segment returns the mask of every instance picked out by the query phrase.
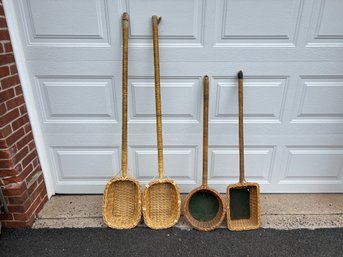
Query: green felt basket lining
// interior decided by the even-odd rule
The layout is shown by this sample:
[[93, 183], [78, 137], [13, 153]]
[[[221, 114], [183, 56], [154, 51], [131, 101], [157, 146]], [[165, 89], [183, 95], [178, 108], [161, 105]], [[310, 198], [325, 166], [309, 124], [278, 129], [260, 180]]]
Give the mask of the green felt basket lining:
[[241, 189], [231, 189], [230, 192], [230, 207], [231, 211], [230, 212], [230, 216], [232, 220], [243, 219], [249, 219], [250, 217], [250, 192], [249, 188], [243, 188]]
[[219, 201], [215, 195], [209, 191], [199, 191], [192, 196], [189, 202], [189, 211], [193, 218], [199, 221], [209, 221], [215, 218], [219, 210]]

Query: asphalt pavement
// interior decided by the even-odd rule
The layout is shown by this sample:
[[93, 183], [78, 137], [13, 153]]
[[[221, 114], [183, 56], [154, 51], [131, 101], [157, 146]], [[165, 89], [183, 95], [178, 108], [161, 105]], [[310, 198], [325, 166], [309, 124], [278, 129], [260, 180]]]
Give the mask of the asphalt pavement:
[[78, 256], [112, 256], [128, 256], [133, 257], [137, 256], [160, 257], [194, 256], [199, 257], [203, 256], [210, 257], [220, 256], [249, 257], [279, 257], [284, 256], [291, 257], [315, 257], [319, 256], [338, 257], [343, 256], [343, 228], [308, 230], [304, 229], [294, 230], [284, 230], [262, 229], [253, 231], [231, 232], [226, 229], [218, 229], [212, 232], [186, 231], [175, 228], [157, 231], [146, 228], [137, 228], [129, 230], [114, 230], [107, 228], [65, 228], [61, 229], [3, 229], [0, 238], [0, 257], [41, 256], [57, 257]]

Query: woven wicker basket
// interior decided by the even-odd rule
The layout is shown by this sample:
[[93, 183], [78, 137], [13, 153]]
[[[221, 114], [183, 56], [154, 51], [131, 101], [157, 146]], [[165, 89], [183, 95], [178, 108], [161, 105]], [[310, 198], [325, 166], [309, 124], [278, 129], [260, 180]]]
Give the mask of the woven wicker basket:
[[172, 179], [165, 179], [163, 173], [163, 154], [162, 131], [162, 118], [161, 105], [160, 82], [159, 54], [158, 43], [158, 24], [161, 18], [154, 15], [152, 19], [153, 36], [154, 54], [155, 87], [156, 109], [156, 124], [157, 132], [158, 154], [158, 167], [159, 179], [153, 180], [145, 187], [143, 195], [143, 215], [145, 224], [152, 229], [163, 229], [171, 227], [178, 222], [180, 216], [181, 202], [181, 198], [178, 186], [175, 183]]
[[[260, 189], [259, 185], [256, 183], [242, 182], [244, 183], [239, 183], [228, 186], [227, 191], [227, 226], [230, 230], [235, 231], [250, 230], [257, 229], [261, 226], [260, 215], [260, 197], [259, 193]], [[235, 193], [234, 192], [239, 190], [248, 192], [249, 210], [249, 215], [245, 218], [236, 218], [232, 217], [231, 210], [234, 208], [231, 202], [235, 199], [231, 196]]]
[[178, 222], [180, 215], [181, 201], [179, 189], [173, 180], [163, 178], [161, 179], [154, 180], [148, 184], [145, 188], [143, 195], [143, 211], [144, 221], [147, 226], [153, 229], [163, 229], [170, 228]]
[[238, 184], [229, 185], [226, 192], [227, 206], [227, 225], [228, 229], [235, 231], [250, 230], [259, 228], [261, 224], [260, 213], [261, 213], [260, 206], [260, 186], [256, 183], [246, 182], [244, 174], [244, 147], [243, 124], [243, 73], [241, 70], [238, 74], [238, 92], [239, 114], [239, 139], [240, 175]]
[[122, 90], [123, 90], [122, 103], [122, 177], [114, 177], [106, 184], [103, 199], [103, 219], [106, 225], [112, 228], [119, 229], [127, 229], [135, 227], [141, 221], [141, 191], [139, 183], [135, 178], [127, 177], [127, 97], [128, 67], [128, 27], [129, 17], [127, 13], [124, 13], [122, 17], [123, 35], [123, 79]]
[[[213, 230], [221, 224], [225, 216], [225, 204], [219, 193], [215, 190], [208, 187], [208, 119], [209, 85], [209, 79], [207, 75], [204, 78], [204, 102], [203, 125], [203, 172], [202, 185], [199, 187], [192, 190], [185, 198], [183, 206], [184, 216], [187, 222], [194, 228], [198, 230], [205, 231]], [[195, 208], [191, 207], [195, 205]]]
[[108, 226], [112, 228], [119, 229], [128, 229], [137, 226], [141, 219], [141, 191], [139, 183], [136, 179], [131, 178], [127, 177], [118, 177], [110, 180], [107, 184], [105, 188], [103, 202], [103, 217], [104, 223]]

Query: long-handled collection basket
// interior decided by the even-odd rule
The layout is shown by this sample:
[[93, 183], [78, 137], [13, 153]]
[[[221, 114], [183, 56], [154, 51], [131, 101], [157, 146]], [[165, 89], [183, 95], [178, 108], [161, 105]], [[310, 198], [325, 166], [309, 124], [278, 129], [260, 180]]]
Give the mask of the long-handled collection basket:
[[178, 222], [180, 216], [181, 200], [179, 189], [173, 180], [164, 178], [163, 171], [163, 154], [162, 131], [161, 97], [160, 90], [160, 75], [159, 60], [158, 37], [158, 23], [160, 22], [161, 18], [154, 15], [152, 18], [153, 40], [154, 52], [154, 62], [155, 84], [156, 114], [157, 141], [158, 147], [158, 170], [159, 178], [152, 181], [145, 187], [143, 195], [143, 215], [145, 223], [147, 226], [153, 229], [163, 229], [171, 227]]
[[127, 87], [128, 81], [128, 29], [129, 17], [127, 13], [122, 14], [123, 45], [123, 61], [122, 84], [122, 161], [122, 177], [114, 177], [107, 183], [104, 191], [103, 204], [103, 219], [106, 225], [112, 228], [119, 229], [127, 229], [135, 227], [141, 221], [141, 191], [139, 183], [137, 179], [127, 176], [127, 99], [128, 91]]
[[226, 194], [227, 204], [227, 225], [228, 229], [238, 231], [256, 229], [260, 227], [260, 186], [256, 183], [246, 182], [244, 174], [244, 153], [243, 118], [243, 72], [239, 70], [238, 77], [238, 92], [239, 114], [239, 165], [240, 174], [238, 183], [228, 186]]
[[209, 79], [207, 75], [204, 78], [204, 85], [203, 130], [203, 164], [202, 185], [192, 190], [187, 196], [184, 201], [183, 209], [185, 218], [188, 223], [197, 230], [208, 231], [215, 229], [221, 224], [225, 216], [225, 204], [219, 193], [215, 190], [209, 187], [208, 186], [208, 117], [209, 95]]

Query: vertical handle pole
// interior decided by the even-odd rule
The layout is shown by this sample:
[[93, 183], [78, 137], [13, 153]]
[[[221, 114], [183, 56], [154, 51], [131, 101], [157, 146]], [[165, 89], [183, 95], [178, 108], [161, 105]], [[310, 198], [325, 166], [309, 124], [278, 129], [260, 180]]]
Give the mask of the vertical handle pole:
[[209, 78], [206, 74], [204, 77], [203, 84], [203, 133], [203, 169], [202, 186], [203, 188], [207, 188], [208, 184], [208, 119], [209, 99]]
[[123, 46], [122, 59], [123, 57], [122, 63], [123, 67], [122, 68], [122, 176], [125, 177], [127, 176], [127, 120], [127, 109], [128, 87], [128, 35], [129, 17], [128, 13], [124, 12], [122, 16], [122, 30]]
[[163, 152], [162, 129], [162, 117], [161, 104], [160, 81], [160, 75], [159, 54], [158, 31], [158, 25], [161, 19], [162, 18], [155, 15], [153, 15], [152, 18], [153, 41], [154, 59], [154, 69], [155, 87], [155, 91], [156, 113], [156, 124], [157, 134], [158, 156], [158, 170], [159, 178], [163, 180], [163, 173], [164, 169], [163, 164]]
[[239, 114], [239, 165], [240, 175], [239, 180], [240, 184], [245, 182], [244, 165], [244, 140], [243, 121], [243, 72], [239, 70], [238, 75], [238, 94]]

